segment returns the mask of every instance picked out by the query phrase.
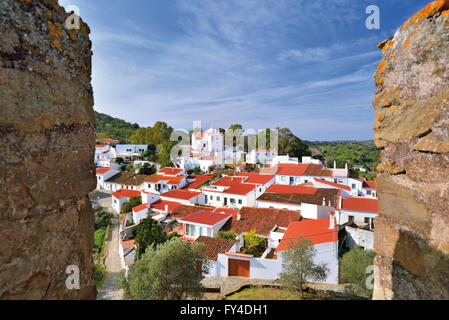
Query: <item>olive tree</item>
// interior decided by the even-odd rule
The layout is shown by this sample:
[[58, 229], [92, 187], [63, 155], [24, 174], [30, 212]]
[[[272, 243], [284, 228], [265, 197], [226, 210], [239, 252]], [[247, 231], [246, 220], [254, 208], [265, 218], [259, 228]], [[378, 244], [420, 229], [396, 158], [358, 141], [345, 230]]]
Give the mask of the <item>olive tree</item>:
[[300, 237], [298, 239], [290, 241], [287, 245], [289, 249], [283, 253], [283, 258], [282, 271], [280, 275], [280, 281], [282, 286], [292, 291], [299, 291], [301, 297], [303, 297], [304, 285], [306, 282], [317, 281], [324, 281], [326, 278], [329, 270], [326, 264], [315, 264], [314, 259], [316, 253], [311, 240]]
[[170, 300], [197, 299], [201, 298], [202, 292], [202, 288], [200, 282], [202, 278], [202, 272], [207, 271], [207, 265], [204, 253], [204, 244], [198, 243], [191, 244], [179, 238], [174, 238], [166, 242], [157, 246], [151, 245], [134, 265], [130, 267], [127, 277], [122, 274], [120, 282], [120, 288], [124, 289], [124, 299], [137, 300]]

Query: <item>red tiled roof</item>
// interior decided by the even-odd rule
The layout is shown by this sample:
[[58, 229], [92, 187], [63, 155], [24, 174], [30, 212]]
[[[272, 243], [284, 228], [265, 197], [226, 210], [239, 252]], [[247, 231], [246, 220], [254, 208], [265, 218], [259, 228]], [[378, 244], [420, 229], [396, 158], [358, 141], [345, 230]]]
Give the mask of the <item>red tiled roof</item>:
[[129, 240], [127, 241], [121, 241], [122, 248], [125, 249], [132, 247], [135, 245], [135, 240]]
[[325, 169], [323, 165], [319, 164], [277, 164], [277, 175], [303, 176], [332, 176], [332, 170]]
[[251, 173], [241, 172], [236, 175], [236, 177], [246, 177], [249, 179], [245, 180], [245, 183], [260, 184], [264, 185], [271, 181], [271, 180], [275, 178], [275, 175], [268, 175], [255, 173]]
[[105, 139], [101, 139], [101, 141], [106, 142], [117, 142], [118, 144], [119, 140], [110, 139], [108, 138], [103, 138]]
[[133, 213], [134, 212], [138, 212], [141, 211], [145, 209], [148, 209], [148, 203], [143, 203], [145, 204], [142, 204], [132, 208]]
[[212, 184], [215, 186], [221, 186], [230, 187], [225, 190], [221, 193], [240, 195], [246, 195], [250, 192], [257, 188], [257, 185], [253, 184], [245, 183], [241, 182], [247, 177], [241, 177], [235, 176], [237, 177], [225, 177], [221, 179], [214, 183]]
[[175, 189], [162, 194], [161, 193], [161, 197], [166, 197], [174, 199], [187, 200], [189, 200], [201, 194], [201, 192], [192, 191], [184, 189]]
[[121, 189], [117, 191], [113, 193], [112, 192], [112, 196], [118, 199], [119, 199], [123, 197], [131, 198], [134, 197], [139, 197], [141, 196], [141, 192], [140, 191], [124, 189]]
[[245, 258], [253, 258], [253, 255], [249, 254], [240, 253], [232, 252], [226, 252], [225, 255], [230, 256]]
[[[323, 205], [323, 198], [327, 206], [331, 201], [331, 206], [335, 208], [338, 202], [338, 197], [341, 193], [341, 189], [331, 188], [313, 188], [317, 191], [313, 194], [309, 192], [307, 193], [298, 192], [294, 193], [274, 192], [266, 192], [256, 199], [259, 201], [265, 201], [279, 203], [285, 203], [297, 205], [304, 203], [319, 205]], [[298, 191], [302, 191], [299, 188]]]
[[376, 189], [376, 181], [369, 181], [365, 180], [364, 182], [363, 180], [363, 188], [372, 189]]
[[264, 236], [269, 236], [272, 229], [276, 226], [286, 228], [291, 222], [300, 220], [301, 216], [299, 211], [294, 211], [282, 209], [269, 208], [265, 208], [243, 207], [240, 211], [241, 220], [238, 220], [234, 217], [229, 221], [225, 225], [222, 229], [227, 231], [231, 231], [237, 234], [247, 233], [256, 228], [256, 234]]
[[173, 177], [175, 176], [170, 176], [160, 175], [159, 174], [152, 176], [144, 181], [146, 182], [155, 183], [157, 183], [161, 181], [167, 181], [167, 184], [174, 185], [179, 185], [184, 177], [183, 176], [179, 176]]
[[209, 206], [189, 205], [180, 205], [173, 209], [171, 216], [177, 219], [181, 219], [192, 214], [196, 212], [207, 211], [211, 211], [215, 209], [214, 207]]
[[366, 198], [346, 197], [342, 197], [342, 209], [347, 210], [359, 211], [374, 212], [379, 212], [378, 203], [378, 199]]
[[191, 188], [193, 189], [199, 187], [199, 186], [213, 178], [213, 175], [190, 175], [189, 177], [195, 180], [189, 184], [186, 188]]
[[276, 193], [297, 194], [308, 194], [312, 195], [316, 193], [318, 190], [317, 188], [301, 185], [290, 185], [272, 184], [266, 191], [266, 193]]
[[276, 152], [276, 150], [272, 149], [256, 149], [252, 151], [259, 152]]
[[323, 243], [332, 242], [338, 241], [338, 237], [337, 224], [333, 216], [334, 222], [334, 228], [329, 230], [330, 222], [331, 218], [327, 218], [315, 220], [311, 219], [304, 219], [301, 221], [297, 221], [290, 223], [285, 234], [284, 235], [275, 252], [279, 252], [284, 251], [290, 249], [294, 245], [296, 240], [300, 237], [311, 240], [314, 245]]
[[98, 148], [102, 148], [107, 146], [105, 145], [97, 145], [94, 147]]
[[162, 200], [158, 200], [150, 205], [151, 208], [157, 210], [161, 211], [165, 211], [165, 208], [166, 204], [168, 206], [168, 210], [169, 212], [173, 211], [176, 207], [180, 206], [180, 203], [176, 202]]
[[158, 174], [167, 175], [176, 175], [182, 172], [183, 170], [184, 169], [177, 168], [165, 167], [167, 168], [162, 169], [157, 172]]
[[327, 181], [322, 179], [315, 178], [313, 179], [317, 182], [331, 186], [342, 189], [349, 191], [351, 191], [351, 188], [348, 186], [347, 186], [340, 184], [332, 182]]
[[101, 168], [97, 168], [96, 170], [96, 174], [102, 174], [106, 173], [111, 170], [110, 168], [102, 167]]
[[205, 236], [199, 236], [201, 237], [197, 238], [195, 242], [199, 243], [203, 243], [205, 246], [205, 255], [206, 259], [210, 260], [217, 261], [218, 258], [218, 254], [227, 252], [231, 249], [235, 242], [234, 241], [226, 240], [218, 238], [207, 237]]
[[218, 223], [228, 219], [232, 216], [228, 214], [227, 214], [208, 211], [204, 211], [200, 212], [194, 213], [184, 218], [183, 218], [181, 222], [188, 222], [195, 223], [212, 226], [217, 224]]

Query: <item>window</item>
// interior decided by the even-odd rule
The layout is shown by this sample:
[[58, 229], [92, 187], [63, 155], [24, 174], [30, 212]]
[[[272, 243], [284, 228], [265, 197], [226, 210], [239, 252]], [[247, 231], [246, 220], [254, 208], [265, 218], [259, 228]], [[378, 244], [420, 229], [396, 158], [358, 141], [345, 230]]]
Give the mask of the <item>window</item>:
[[365, 223], [369, 224], [370, 231], [371, 230], [375, 229], [374, 228], [374, 218], [369, 217], [365, 217], [364, 220]]
[[242, 204], [242, 200], [240, 198], [238, 201], [239, 204]]
[[310, 180], [306, 179], [305, 178], [304, 183], [308, 183], [308, 181]]
[[356, 184], [352, 184], [351, 188], [354, 189], [356, 189]]
[[230, 201], [231, 204], [235, 204], [235, 199], [231, 198]]
[[209, 202], [208, 201], [208, 197], [209, 196], [205, 195], [205, 203]]
[[354, 216], [353, 215], [349, 215], [348, 218], [348, 222], [354, 222]]
[[367, 190], [367, 195], [371, 195], [372, 194], [371, 190]]
[[216, 199], [218, 201], [220, 201], [220, 197], [217, 196]]
[[281, 181], [285, 181], [286, 179], [285, 175], [284, 177], [283, 175], [281, 178]]
[[296, 177], [296, 181], [300, 181], [300, 177]]

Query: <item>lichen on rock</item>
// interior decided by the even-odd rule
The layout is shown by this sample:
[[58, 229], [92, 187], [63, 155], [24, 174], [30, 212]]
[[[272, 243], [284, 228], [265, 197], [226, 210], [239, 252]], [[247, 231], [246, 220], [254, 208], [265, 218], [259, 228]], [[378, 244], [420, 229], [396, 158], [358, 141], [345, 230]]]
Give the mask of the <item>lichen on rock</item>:
[[449, 291], [449, 106], [449, 31], [449, 0], [433, 1], [401, 26], [393, 37], [377, 45], [383, 51], [384, 57], [375, 75], [376, 91], [373, 103], [376, 113], [374, 122], [375, 140], [377, 147], [382, 148], [378, 179], [379, 215], [377, 219], [375, 233], [376, 267], [374, 299], [449, 299]]
[[[87, 194], [95, 188], [95, 170], [93, 162], [95, 139], [95, 122], [91, 81], [91, 43], [86, 33], [89, 28], [82, 23], [84, 31], [67, 31], [64, 26], [67, 15], [57, 0], [1, 0], [0, 8], [0, 147], [3, 151], [0, 155], [1, 168], [0, 173], [0, 239], [2, 246], [0, 257], [0, 299], [96, 299], [96, 290], [93, 278], [95, 269], [92, 258], [94, 219], [92, 209]], [[66, 286], [67, 268], [72, 264], [80, 269], [80, 289], [70, 289]], [[70, 34], [76, 32], [76, 37]]]

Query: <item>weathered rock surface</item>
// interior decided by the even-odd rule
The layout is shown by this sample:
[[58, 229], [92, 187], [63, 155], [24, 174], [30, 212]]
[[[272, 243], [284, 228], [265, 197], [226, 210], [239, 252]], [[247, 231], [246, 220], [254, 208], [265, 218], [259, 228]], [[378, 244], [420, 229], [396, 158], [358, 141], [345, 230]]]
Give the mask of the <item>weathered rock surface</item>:
[[[96, 291], [93, 276], [95, 270], [91, 254], [93, 245], [94, 217], [87, 194], [96, 187], [93, 161], [95, 140], [95, 122], [91, 81], [91, 43], [89, 39], [89, 28], [82, 22], [79, 30], [65, 28], [65, 22], [68, 16], [57, 0], [1, 0], [0, 5], [0, 150], [0, 194], [0, 299], [95, 299]], [[80, 271], [80, 290], [66, 288], [66, 268], [71, 265], [78, 266]]]
[[440, 0], [431, 3], [405, 23], [392, 38], [381, 43], [378, 47], [384, 51], [384, 57], [375, 75], [376, 92], [373, 104], [376, 111], [374, 125], [376, 145], [382, 149], [378, 180], [378, 191], [380, 215], [377, 219], [375, 234], [376, 265], [374, 299], [449, 299], [449, 0]]

